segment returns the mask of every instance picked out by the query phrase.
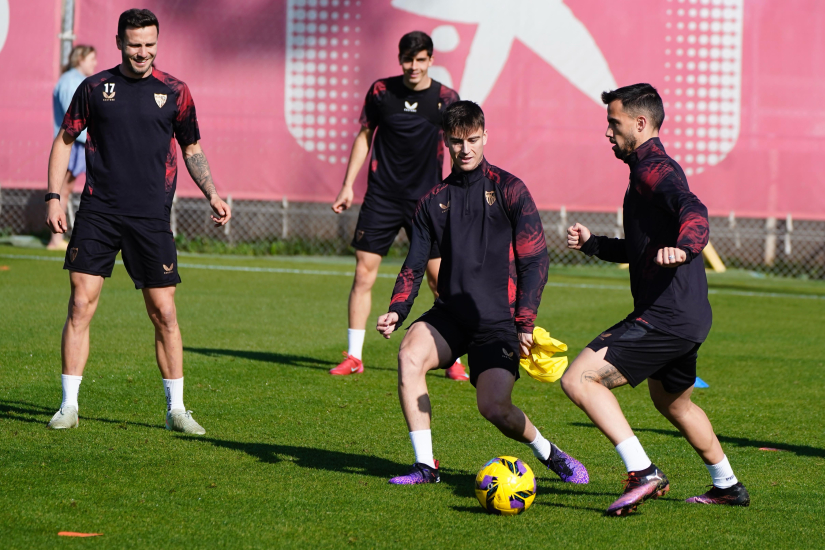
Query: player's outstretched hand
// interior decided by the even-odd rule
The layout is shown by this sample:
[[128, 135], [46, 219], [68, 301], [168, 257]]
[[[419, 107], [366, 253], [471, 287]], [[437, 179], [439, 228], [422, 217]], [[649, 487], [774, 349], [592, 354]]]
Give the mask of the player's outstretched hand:
[[525, 333], [519, 332], [520, 352], [520, 357], [527, 357], [530, 355], [530, 351], [533, 345], [533, 337], [532, 333]]
[[215, 214], [210, 216], [216, 227], [223, 226], [230, 220], [232, 216], [230, 207], [221, 199], [215, 194], [210, 201], [210, 205]]
[[658, 265], [667, 268], [674, 268], [685, 263], [687, 256], [686, 252], [679, 248], [673, 247], [666, 247], [658, 250], [655, 262]]
[[67, 231], [67, 225], [65, 213], [58, 200], [50, 200], [48, 203], [46, 224], [52, 232], [56, 234], [58, 233], [62, 234]]
[[588, 228], [577, 222], [576, 224], [568, 228], [567, 244], [569, 249], [580, 250], [583, 245], [589, 240], [591, 233]]
[[332, 210], [336, 213], [340, 213], [350, 208], [354, 197], [354, 193], [351, 187], [343, 186], [332, 206]]
[[379, 317], [377, 323], [376, 329], [387, 339], [389, 339], [394, 331], [398, 320], [398, 314], [394, 312], [390, 312]]

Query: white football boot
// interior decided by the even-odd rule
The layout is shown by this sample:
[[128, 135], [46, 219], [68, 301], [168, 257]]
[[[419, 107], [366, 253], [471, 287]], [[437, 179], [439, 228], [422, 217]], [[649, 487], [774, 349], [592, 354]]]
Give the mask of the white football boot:
[[47, 427], [53, 429], [62, 429], [77, 428], [79, 424], [78, 411], [76, 407], [72, 406], [66, 406], [57, 411], [49, 423]]
[[183, 409], [174, 409], [166, 413], [166, 429], [184, 433], [202, 435], [206, 433], [205, 429], [194, 420], [191, 415], [191, 411], [187, 411]]

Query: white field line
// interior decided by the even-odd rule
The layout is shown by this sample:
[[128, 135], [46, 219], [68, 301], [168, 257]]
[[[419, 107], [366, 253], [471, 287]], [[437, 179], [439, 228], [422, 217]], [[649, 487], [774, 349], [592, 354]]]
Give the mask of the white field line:
[[[354, 277], [354, 272], [344, 271], [310, 270], [266, 267], [234, 266], [211, 264], [178, 263], [180, 268], [225, 271], [287, 274], [308, 275], [337, 276]], [[730, 290], [720, 289], [709, 289], [708, 294], [763, 298], [776, 298], [814, 300], [825, 301], [825, 295], [808, 295], [788, 293]], [[563, 288], [628, 291], [628, 285], [615, 285], [563, 283], [549, 281], [546, 286]], [[64, 257], [25, 255], [0, 254], [0, 258], [5, 259], [63, 262]], [[397, 279], [396, 275], [384, 273], [379, 273], [378, 278]], [[118, 260], [117, 264], [122, 266], [122, 261]]]

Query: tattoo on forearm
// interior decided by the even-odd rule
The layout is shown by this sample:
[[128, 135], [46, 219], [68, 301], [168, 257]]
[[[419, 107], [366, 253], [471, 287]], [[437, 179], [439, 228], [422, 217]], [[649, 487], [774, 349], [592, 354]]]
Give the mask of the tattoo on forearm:
[[610, 390], [628, 383], [626, 379], [613, 365], [607, 364], [597, 371], [593, 370], [586, 371], [582, 374], [581, 381], [584, 382], [594, 382], [599, 383]]
[[207, 159], [203, 153], [198, 153], [185, 158], [185, 164], [190, 175], [194, 181], [202, 191], [207, 198], [210, 198], [217, 193], [215, 186], [212, 179], [211, 173]]

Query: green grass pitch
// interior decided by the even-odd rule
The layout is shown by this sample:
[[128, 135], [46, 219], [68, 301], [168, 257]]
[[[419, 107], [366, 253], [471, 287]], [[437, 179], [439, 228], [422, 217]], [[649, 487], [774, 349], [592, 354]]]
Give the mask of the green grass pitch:
[[[603, 518], [602, 512], [621, 491], [622, 465], [611, 445], [565, 397], [558, 384], [543, 384], [522, 375], [513, 397], [546, 436], [587, 465], [592, 480], [587, 486], [567, 486], [543, 469], [525, 446], [507, 439], [477, 414], [473, 387], [445, 379], [440, 371], [427, 376], [434, 409], [433, 437], [443, 476], [439, 486], [389, 487], [387, 478], [403, 472], [414, 459], [397, 399], [395, 365], [400, 333], [387, 343], [369, 328], [365, 348], [365, 374], [349, 377], [328, 376], [346, 345], [346, 302], [354, 260], [182, 256], [177, 301], [185, 348], [185, 403], [208, 433], [202, 437], [175, 435], [163, 429], [165, 402], [153, 351], [153, 332], [140, 297], [120, 264], [106, 284], [92, 330], [92, 351], [80, 392], [80, 429], [52, 432], [44, 427], [61, 402], [59, 340], [68, 296], [68, 277], [55, 255], [0, 246], [0, 548], [577, 548], [812, 547], [825, 545], [825, 431], [823, 333], [825, 286], [822, 282], [755, 278], [740, 272], [709, 275], [715, 326], [700, 353], [699, 374], [711, 387], [693, 394], [711, 419], [735, 471], [751, 492], [751, 508], [731, 509], [684, 504], [683, 499], [703, 492], [710, 479], [696, 454], [650, 404], [645, 386], [617, 390], [619, 401], [650, 457], [670, 476], [672, 492], [626, 518]], [[553, 267], [537, 322], [569, 345], [571, 359], [593, 336], [623, 317], [632, 307], [625, 270]], [[530, 511], [508, 518], [484, 515], [473, 494], [474, 475], [489, 458], [503, 454], [524, 457], [538, 475], [538, 495]], [[385, 263], [374, 291], [373, 318], [386, 309], [398, 263]], [[93, 540], [57, 537], [58, 531], [103, 533]], [[424, 288], [412, 317], [426, 309], [431, 296]]]

